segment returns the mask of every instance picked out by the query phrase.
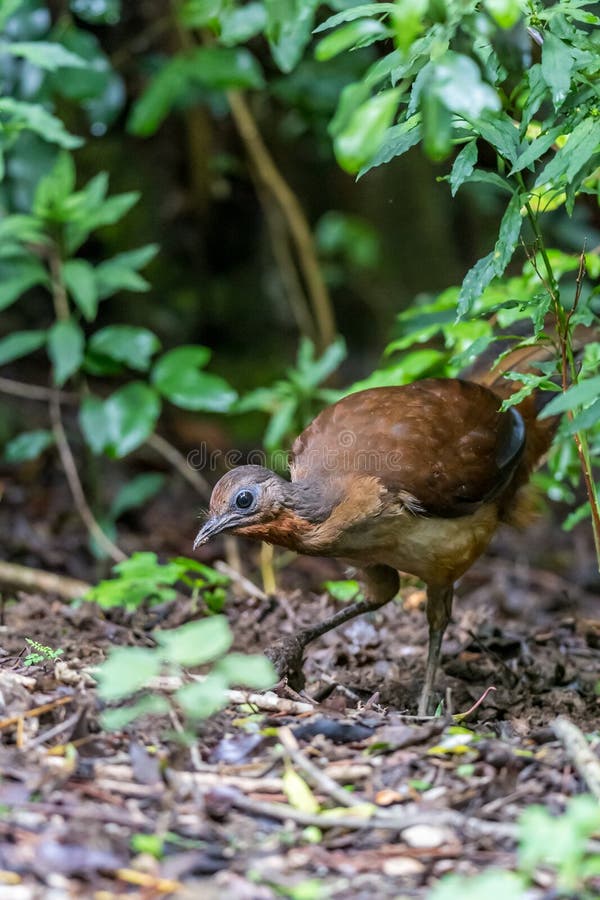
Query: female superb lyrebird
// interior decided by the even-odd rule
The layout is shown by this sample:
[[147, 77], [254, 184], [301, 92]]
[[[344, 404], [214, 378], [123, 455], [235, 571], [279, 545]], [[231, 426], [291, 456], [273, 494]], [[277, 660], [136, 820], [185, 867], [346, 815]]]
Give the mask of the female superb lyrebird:
[[380, 607], [394, 597], [399, 587], [398, 571], [415, 575], [426, 583], [429, 652], [418, 714], [427, 714], [445, 629], [450, 618], [454, 583], [486, 548], [499, 523], [526, 524], [532, 507], [525, 488], [532, 470], [549, 447], [556, 424], [554, 420], [537, 418], [539, 397], [533, 394], [518, 406], [500, 412], [501, 400], [519, 386], [502, 378], [502, 372], [517, 368], [522, 372], [532, 360], [532, 348], [512, 351], [500, 370], [463, 379], [427, 379], [403, 386], [375, 388], [351, 394], [321, 412], [293, 443], [289, 481], [261, 466], [241, 466], [225, 474], [213, 489], [208, 518], [196, 537], [195, 548], [223, 531], [294, 549], [300, 553], [341, 558], [363, 570], [367, 597], [317, 626], [301, 631], [269, 652], [280, 673], [298, 677], [306, 644], [355, 615]]

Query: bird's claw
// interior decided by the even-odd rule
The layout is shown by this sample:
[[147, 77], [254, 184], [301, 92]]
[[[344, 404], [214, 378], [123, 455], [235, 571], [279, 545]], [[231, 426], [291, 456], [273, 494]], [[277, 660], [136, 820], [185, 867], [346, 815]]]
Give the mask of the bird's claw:
[[276, 642], [265, 650], [265, 654], [272, 663], [279, 677], [287, 679], [289, 686], [296, 691], [301, 691], [305, 684], [305, 679], [302, 668], [305, 644], [299, 634]]

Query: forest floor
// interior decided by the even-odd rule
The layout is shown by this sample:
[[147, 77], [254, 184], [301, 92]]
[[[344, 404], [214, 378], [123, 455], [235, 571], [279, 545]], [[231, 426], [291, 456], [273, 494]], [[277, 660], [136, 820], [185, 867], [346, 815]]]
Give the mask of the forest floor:
[[[525, 536], [504, 534], [460, 583], [437, 684], [446, 697], [445, 714], [418, 721], [414, 715], [425, 662], [426, 631], [422, 589], [406, 586], [398, 599], [369, 618], [357, 619], [322, 638], [306, 650], [306, 693], [298, 697], [285, 688], [261, 701], [235, 703], [199, 726], [191, 747], [176, 738], [177, 719], [141, 719], [122, 733], [102, 731], [93, 672], [113, 644], [150, 644], [157, 611], [109, 614], [88, 603], [77, 607], [44, 594], [21, 594], [5, 604], [0, 636], [0, 899], [159, 897], [248, 900], [346, 898], [426, 898], [441, 877], [454, 871], [468, 875], [492, 868], [513, 869], [517, 861], [519, 816], [530, 804], [542, 804], [554, 818], [587, 785], [551, 725], [561, 715], [592, 735], [591, 749], [599, 751], [600, 620], [592, 554], [585, 527], [570, 536], [543, 518]], [[277, 595], [248, 597], [238, 585], [225, 607], [239, 650], [257, 652], [279, 637], [322, 618], [340, 606], [321, 588], [325, 578], [344, 577], [336, 563], [296, 558], [279, 573]], [[55, 502], [52, 484], [28, 491], [8, 479], [0, 512], [0, 531], [8, 559], [93, 580], [77, 523], [65, 513], [58, 527], [48, 527], [48, 506]], [[125, 549], [155, 549], [164, 557], [189, 552], [195, 524], [191, 509], [186, 534], [181, 534], [189, 501], [185, 489], [168, 491], [125, 530]], [[26, 666], [27, 638], [64, 651], [57, 661]], [[554, 874], [537, 869], [528, 898], [554, 898]], [[162, 612], [161, 628], [180, 625], [190, 610], [177, 604]], [[240, 546], [247, 576], [256, 577], [256, 550]], [[459, 727], [448, 713], [464, 713], [486, 697]]]

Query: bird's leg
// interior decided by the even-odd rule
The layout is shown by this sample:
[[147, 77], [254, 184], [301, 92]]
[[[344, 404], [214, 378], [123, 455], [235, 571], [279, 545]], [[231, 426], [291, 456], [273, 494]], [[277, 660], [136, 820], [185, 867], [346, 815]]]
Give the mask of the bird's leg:
[[427, 616], [429, 627], [429, 637], [427, 662], [425, 678], [419, 702], [418, 713], [421, 717], [429, 714], [430, 701], [440, 657], [443, 637], [451, 615], [453, 595], [453, 585], [447, 586], [427, 585]]
[[324, 634], [359, 615], [374, 611], [393, 599], [399, 589], [399, 576], [395, 569], [382, 565], [368, 567], [364, 571], [365, 590], [367, 597], [339, 611], [316, 626], [304, 629], [268, 648], [265, 652], [267, 656], [273, 663], [278, 674], [282, 677], [287, 677], [289, 684], [296, 689], [304, 687], [304, 677], [302, 672], [303, 652], [307, 645]]

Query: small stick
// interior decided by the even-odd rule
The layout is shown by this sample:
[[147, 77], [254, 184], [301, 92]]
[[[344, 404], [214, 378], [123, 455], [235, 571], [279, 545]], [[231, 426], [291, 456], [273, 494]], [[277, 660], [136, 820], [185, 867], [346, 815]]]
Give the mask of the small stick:
[[23, 591], [29, 593], [34, 593], [38, 592], [58, 595], [65, 599], [71, 600], [80, 598], [91, 589], [91, 585], [82, 581], [43, 570], [31, 568], [8, 562], [0, 561], [0, 586], [5, 590]]
[[13, 724], [18, 724], [20, 720], [38, 716], [53, 709], [64, 705], [73, 702], [74, 697], [61, 697], [55, 700], [26, 711], [6, 718], [0, 721], [0, 730]]
[[209, 484], [199, 472], [190, 465], [182, 453], [174, 446], [163, 437], [155, 433], [147, 439], [146, 444], [165, 459], [205, 500], [209, 500], [211, 493], [211, 489]]
[[301, 750], [296, 739], [288, 726], [284, 726], [278, 729], [278, 737], [285, 751], [297, 766], [302, 769], [319, 790], [334, 800], [340, 806], [352, 807], [361, 805], [366, 802], [364, 798], [355, 799], [326, 773], [309, 760]]
[[267, 594], [243, 575], [223, 561], [220, 560], [215, 562], [213, 568], [230, 578], [233, 582], [240, 585], [246, 593], [265, 602], [269, 599]]
[[550, 726], [565, 748], [567, 754], [573, 763], [592, 794], [600, 801], [600, 762], [592, 751], [582, 731], [572, 722], [564, 716], [558, 716]]
[[97, 521], [87, 501], [79, 476], [74, 458], [66, 436], [61, 416], [60, 403], [56, 395], [53, 395], [50, 404], [50, 414], [54, 436], [62, 466], [77, 510], [89, 533], [112, 559], [117, 563], [127, 559], [126, 555], [103, 531]]

